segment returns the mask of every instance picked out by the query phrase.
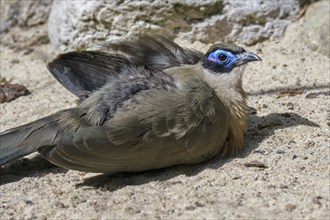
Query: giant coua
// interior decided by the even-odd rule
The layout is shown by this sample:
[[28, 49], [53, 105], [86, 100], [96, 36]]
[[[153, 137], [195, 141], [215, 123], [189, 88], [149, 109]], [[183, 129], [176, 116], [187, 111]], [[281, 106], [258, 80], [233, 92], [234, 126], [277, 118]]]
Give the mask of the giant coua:
[[261, 60], [257, 55], [233, 44], [215, 44], [205, 55], [197, 51], [183, 48], [165, 37], [157, 36], [141, 36], [132, 41], [125, 41], [104, 45], [101, 51], [72, 52], [63, 54], [48, 64], [48, 68], [57, 80], [69, 90], [82, 99], [77, 107], [60, 111], [54, 114], [22, 126], [0, 132], [0, 165], [6, 164], [31, 153], [37, 151], [51, 162], [65, 168], [84, 171], [112, 173], [126, 171], [130, 172], [161, 168], [179, 164], [192, 164], [207, 160], [217, 154], [232, 155], [242, 150], [247, 117], [246, 95], [242, 87], [243, 65], [249, 62]]

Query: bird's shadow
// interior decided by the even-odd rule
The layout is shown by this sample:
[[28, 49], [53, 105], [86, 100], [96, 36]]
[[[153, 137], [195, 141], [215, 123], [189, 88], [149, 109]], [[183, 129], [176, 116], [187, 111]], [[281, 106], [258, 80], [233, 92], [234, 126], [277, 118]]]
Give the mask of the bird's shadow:
[[[220, 167], [224, 164], [234, 159], [235, 158], [221, 158], [217, 155], [216, 157], [208, 161], [199, 164], [191, 165], [186, 165], [176, 166], [155, 170], [133, 173], [103, 174], [85, 178], [82, 182], [76, 185], [77, 188], [87, 186], [95, 188], [100, 188], [109, 191], [113, 191], [129, 185], [140, 185], [154, 181], [163, 181], [171, 179], [179, 175], [192, 176], [196, 175], [205, 169], [216, 169]], [[249, 124], [246, 136], [246, 141], [244, 151], [235, 157], [244, 157], [248, 155], [256, 149], [262, 141], [274, 133], [275, 129], [280, 129], [302, 125], [317, 127], [319, 127], [319, 125], [295, 113], [272, 113], [266, 116], [259, 117], [254, 109], [250, 109], [248, 124]], [[31, 159], [23, 159], [12, 163], [4, 168], [0, 168], [0, 185], [16, 181], [28, 176], [43, 176], [49, 173], [58, 173], [65, 172], [68, 170], [54, 166], [39, 155]]]
[[50, 173], [60, 173], [67, 172], [67, 170], [63, 168], [57, 166], [49, 162], [40, 155], [36, 155], [30, 159], [28, 158], [24, 158], [13, 162], [5, 166], [0, 168], [0, 186], [11, 182], [15, 182], [20, 180], [26, 177], [41, 177], [46, 175]]

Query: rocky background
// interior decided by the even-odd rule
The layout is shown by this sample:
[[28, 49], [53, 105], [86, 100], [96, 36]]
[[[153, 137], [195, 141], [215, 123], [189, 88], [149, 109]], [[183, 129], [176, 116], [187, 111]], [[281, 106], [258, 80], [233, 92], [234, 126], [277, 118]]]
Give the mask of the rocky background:
[[14, 0], [9, 1], [4, 0], [1, 9], [1, 33], [8, 31], [12, 26], [31, 27], [44, 24], [48, 21], [48, 35], [53, 45], [64, 51], [69, 50], [82, 50], [92, 47], [99, 42], [116, 40], [130, 37], [135, 34], [150, 33], [164, 34], [172, 38], [177, 38], [205, 43], [213, 43], [217, 41], [232, 42], [248, 45], [252, 45], [267, 39], [278, 39], [282, 36], [287, 25], [304, 13], [306, 8], [313, 0], [276, 0], [272, 1], [256, 0], [245, 1], [229, 0], [207, 0], [203, 1], [177, 0], [160, 1], [154, 0], [120, 0], [115, 1], [107, 0], [81, 0], [77, 1], [47, 0], [26, 1]]
[[4, 103], [0, 104], [0, 131], [23, 124], [65, 108], [75, 106], [77, 100], [52, 77], [45, 68], [47, 62], [62, 51], [92, 49], [105, 41], [117, 40], [141, 33], [155, 33], [166, 34], [184, 46], [205, 51], [210, 44], [218, 41], [235, 42], [263, 57], [263, 62], [249, 65], [244, 76], [244, 87], [249, 94], [249, 124], [244, 151], [235, 158], [222, 159], [218, 158], [195, 166], [178, 166], [166, 169], [139, 173], [110, 175], [92, 174], [62, 169], [50, 164], [39, 156], [33, 155], [0, 169], [0, 219], [65, 219], [69, 218], [110, 219], [152, 218], [185, 219], [238, 219], [330, 219], [330, 166], [329, 162], [330, 126], [329, 98], [330, 94], [330, 1], [278, 0], [270, 1], [260, 0], [240, 1], [234, 0], [212, 1], [137, 1], [133, 0], [103, 1], [92, 1], [0, 0], [0, 98]]
[[120, 39], [129, 37], [134, 34], [149, 33], [159, 33], [164, 34], [173, 38], [176, 37], [193, 41], [197, 40], [206, 43], [218, 41], [233, 41], [250, 45], [272, 37], [276, 38], [282, 35], [285, 28], [294, 17], [298, 15], [300, 3], [295, 0], [286, 0], [264, 1], [260, 0], [244, 1], [231, 0], [225, 1], [220, 0], [192, 1], [178, 1], [174, 0], [166, 1], [155, 1], [151, 0], [147, 1], [126, 0], [122, 1], [85, 1], [83, 4], [78, 1], [55, 1], [50, 14], [48, 27], [50, 39], [53, 44], [63, 49], [75, 49], [80, 47], [84, 48], [99, 41]]

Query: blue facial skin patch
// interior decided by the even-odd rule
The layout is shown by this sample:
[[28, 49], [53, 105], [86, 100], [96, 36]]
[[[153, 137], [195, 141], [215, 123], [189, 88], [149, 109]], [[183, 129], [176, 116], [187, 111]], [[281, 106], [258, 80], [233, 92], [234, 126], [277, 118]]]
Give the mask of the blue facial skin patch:
[[235, 54], [231, 53], [231, 52], [220, 49], [217, 49], [209, 54], [208, 59], [209, 60], [219, 65], [224, 72], [228, 72], [232, 70], [234, 63], [237, 58]]
[[[219, 64], [224, 65], [228, 64], [234, 61], [236, 57], [235, 55], [230, 52], [219, 49], [209, 54], [208, 59]], [[228, 58], [224, 61], [219, 60], [219, 56], [222, 55], [223, 55], [227, 57]]]

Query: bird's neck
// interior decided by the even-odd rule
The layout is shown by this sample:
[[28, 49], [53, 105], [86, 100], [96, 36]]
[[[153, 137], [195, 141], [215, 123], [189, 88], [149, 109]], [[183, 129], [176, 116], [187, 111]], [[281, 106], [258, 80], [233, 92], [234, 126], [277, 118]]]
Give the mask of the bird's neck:
[[204, 79], [215, 91], [218, 97], [222, 103], [226, 106], [230, 113], [231, 117], [231, 123], [227, 143], [226, 149], [223, 149], [223, 154], [228, 155], [232, 155], [237, 153], [243, 148], [244, 140], [244, 136], [247, 125], [247, 113], [246, 94], [242, 87], [242, 80], [243, 68], [236, 68], [230, 73], [225, 73], [221, 75], [208, 72], [206, 69], [204, 75]]
[[226, 103], [233, 102], [240, 102], [241, 100], [245, 100], [246, 96], [246, 94], [244, 90], [243, 91], [242, 83], [243, 67], [239, 68], [237, 68], [233, 70], [229, 73], [217, 74], [204, 69], [203, 77], [205, 81], [209, 84], [209, 86], [215, 90], [220, 100], [226, 104]]

